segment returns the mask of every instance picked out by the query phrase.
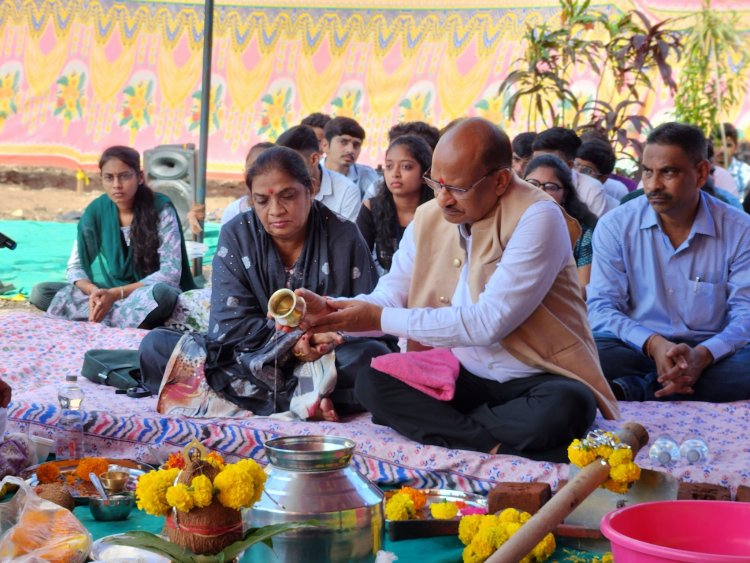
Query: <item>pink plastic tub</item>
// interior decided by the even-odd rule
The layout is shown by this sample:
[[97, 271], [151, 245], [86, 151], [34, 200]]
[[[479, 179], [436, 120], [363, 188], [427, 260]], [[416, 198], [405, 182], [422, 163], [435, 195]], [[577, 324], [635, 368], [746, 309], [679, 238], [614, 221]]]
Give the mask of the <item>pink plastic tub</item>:
[[623, 508], [609, 513], [602, 519], [601, 530], [611, 543], [615, 563], [696, 562], [704, 563], [750, 562], [750, 503], [721, 501], [689, 501], [685, 500], [644, 503]]

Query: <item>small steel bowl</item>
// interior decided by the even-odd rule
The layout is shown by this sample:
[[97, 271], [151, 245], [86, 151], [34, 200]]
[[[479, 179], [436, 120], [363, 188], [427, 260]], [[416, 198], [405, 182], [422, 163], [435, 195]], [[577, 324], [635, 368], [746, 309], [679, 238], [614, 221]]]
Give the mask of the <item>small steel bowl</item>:
[[114, 470], [105, 472], [99, 475], [100, 480], [105, 489], [110, 493], [119, 493], [123, 491], [130, 478], [130, 474], [126, 471], [118, 471]]
[[89, 499], [89, 508], [94, 519], [101, 521], [118, 521], [127, 519], [135, 503], [134, 495], [126, 493], [109, 496], [107, 502], [99, 497], [93, 497]]

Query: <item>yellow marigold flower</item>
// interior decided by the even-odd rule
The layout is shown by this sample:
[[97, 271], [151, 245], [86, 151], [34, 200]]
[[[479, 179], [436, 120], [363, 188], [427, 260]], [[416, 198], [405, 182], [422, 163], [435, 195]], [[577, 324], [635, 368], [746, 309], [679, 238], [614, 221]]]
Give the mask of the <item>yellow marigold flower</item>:
[[222, 456], [216, 452], [210, 452], [205, 456], [204, 460], [214, 467], [220, 470], [224, 468], [225, 462]]
[[597, 456], [607, 460], [614, 450], [611, 446], [607, 445], [600, 445], [596, 447], [595, 452]]
[[198, 475], [193, 478], [191, 485], [193, 492], [193, 498], [195, 506], [200, 508], [208, 506], [211, 504], [213, 497], [213, 485], [208, 477], [204, 475]]
[[416, 514], [414, 503], [410, 496], [405, 494], [397, 493], [387, 500], [385, 510], [387, 520], [407, 520], [413, 518]]
[[479, 555], [475, 552], [472, 545], [467, 545], [464, 549], [462, 553], [462, 559], [463, 563], [483, 563], [486, 558]]
[[426, 504], [427, 497], [425, 493], [411, 487], [403, 486], [399, 491], [399, 493], [408, 495], [412, 499], [414, 506], [417, 511], [421, 510]]
[[458, 513], [458, 506], [454, 502], [446, 501], [447, 502], [434, 503], [430, 505], [430, 511], [434, 519], [444, 519], [446, 520], [454, 518]]
[[570, 462], [577, 466], [583, 467], [594, 461], [597, 457], [595, 451], [585, 445], [580, 440], [575, 439], [568, 448], [568, 455]]
[[496, 551], [499, 546], [507, 540], [508, 536], [500, 526], [482, 528], [474, 537], [470, 545], [476, 555], [483, 558], [482, 560], [486, 559]]
[[516, 522], [520, 522], [520, 512], [513, 508], [507, 508], [499, 513], [498, 517], [500, 522], [505, 523]]
[[226, 507], [237, 509], [250, 506], [256, 494], [255, 481], [248, 474], [239, 463], [227, 465], [214, 479], [214, 486], [219, 491], [218, 496], [219, 502]]
[[610, 477], [613, 481], [621, 483], [629, 484], [639, 479], [640, 475], [640, 467], [636, 464], [631, 462], [611, 467], [610, 472]]
[[483, 517], [483, 515], [476, 514], [472, 515], [463, 516], [460, 521], [459, 524], [458, 536], [460, 541], [465, 545], [469, 545], [471, 541], [478, 531]]
[[254, 492], [249, 502], [250, 503], [244, 507], [248, 508], [257, 502], [262, 494], [267, 477], [267, 475], [262, 467], [256, 462], [250, 459], [244, 459], [232, 465], [234, 465], [240, 469], [247, 479], [252, 480], [254, 489]]
[[502, 524], [500, 520], [498, 515], [482, 515], [480, 521], [479, 530], [491, 527], [496, 527]]
[[629, 448], [618, 448], [609, 456], [607, 460], [610, 466], [614, 466], [631, 463], [633, 461], [632, 450]]
[[615, 493], [622, 494], [626, 493], [628, 489], [628, 482], [621, 483], [611, 480], [613, 479], [608, 479], [602, 486], [607, 489]]
[[192, 494], [184, 483], [178, 483], [178, 484], [168, 488], [166, 492], [166, 500], [168, 504], [174, 507], [181, 512], [189, 512], [194, 506], [194, 500]]
[[613, 556], [611, 552], [608, 552], [603, 555], [602, 559], [602, 563], [613, 563], [614, 561]]
[[154, 516], [162, 516], [171, 508], [166, 499], [166, 490], [171, 487], [180, 470], [176, 468], [166, 470], [152, 471], [141, 476], [136, 485], [136, 503], [138, 508]]
[[545, 560], [550, 557], [556, 548], [556, 544], [555, 539], [552, 533], [548, 533], [533, 549], [530, 555], [534, 561], [540, 562]]
[[528, 521], [532, 516], [530, 513], [523, 511], [520, 514], [519, 518], [519, 522], [522, 524]]
[[508, 536], [509, 537], [513, 535], [521, 528], [522, 524], [519, 522], [508, 522], [503, 526], [505, 526], [505, 530]]

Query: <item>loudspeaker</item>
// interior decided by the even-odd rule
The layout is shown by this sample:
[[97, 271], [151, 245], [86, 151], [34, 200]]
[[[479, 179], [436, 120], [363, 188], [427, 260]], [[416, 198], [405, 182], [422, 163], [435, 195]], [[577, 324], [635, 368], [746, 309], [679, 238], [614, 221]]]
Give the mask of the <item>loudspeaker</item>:
[[144, 167], [147, 183], [154, 191], [168, 196], [176, 208], [186, 241], [192, 241], [193, 237], [187, 216], [195, 200], [197, 170], [196, 166], [197, 162], [195, 144], [163, 145], [144, 151]]

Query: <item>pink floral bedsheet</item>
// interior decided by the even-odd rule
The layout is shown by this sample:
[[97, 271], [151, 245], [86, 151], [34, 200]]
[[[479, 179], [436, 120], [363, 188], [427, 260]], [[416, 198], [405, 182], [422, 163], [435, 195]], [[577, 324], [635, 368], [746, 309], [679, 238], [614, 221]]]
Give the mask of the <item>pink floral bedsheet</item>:
[[[265, 440], [284, 435], [326, 434], [349, 437], [358, 444], [354, 462], [360, 471], [379, 484], [409, 483], [416, 486], [453, 488], [484, 493], [499, 481], [548, 482], [554, 489], [568, 474], [567, 465], [532, 461], [512, 456], [498, 456], [417, 444], [401, 436], [389, 428], [373, 424], [367, 414], [339, 423], [282, 421], [264, 418], [236, 419], [192, 419], [164, 416], [154, 412], [155, 398], [135, 399], [113, 393], [115, 389], [97, 385], [83, 379], [81, 384], [85, 389], [85, 421], [86, 443], [90, 455], [155, 461], [145, 446], [150, 445], [163, 455], [175, 451], [195, 437], [230, 459], [250, 457], [266, 464], [262, 445]], [[67, 373], [79, 373], [85, 350], [95, 348], [136, 348], [145, 332], [133, 329], [113, 329], [90, 323], [64, 321], [26, 314], [14, 314], [0, 318], [0, 376], [12, 385], [14, 394], [9, 414], [8, 431], [21, 431], [52, 437], [59, 414], [56, 392]], [[684, 481], [713, 483], [730, 487], [734, 492], [739, 485], [750, 485], [750, 401], [718, 405], [703, 403], [649, 403], [622, 403], [623, 420], [635, 420], [645, 425], [653, 439], [664, 432], [680, 440], [690, 433], [702, 435], [709, 442], [710, 457], [704, 465], [679, 464], [667, 470]], [[636, 459], [642, 467], [653, 467], [644, 449]], [[598, 418], [595, 423], [605, 429], [616, 429], [619, 424]]]

